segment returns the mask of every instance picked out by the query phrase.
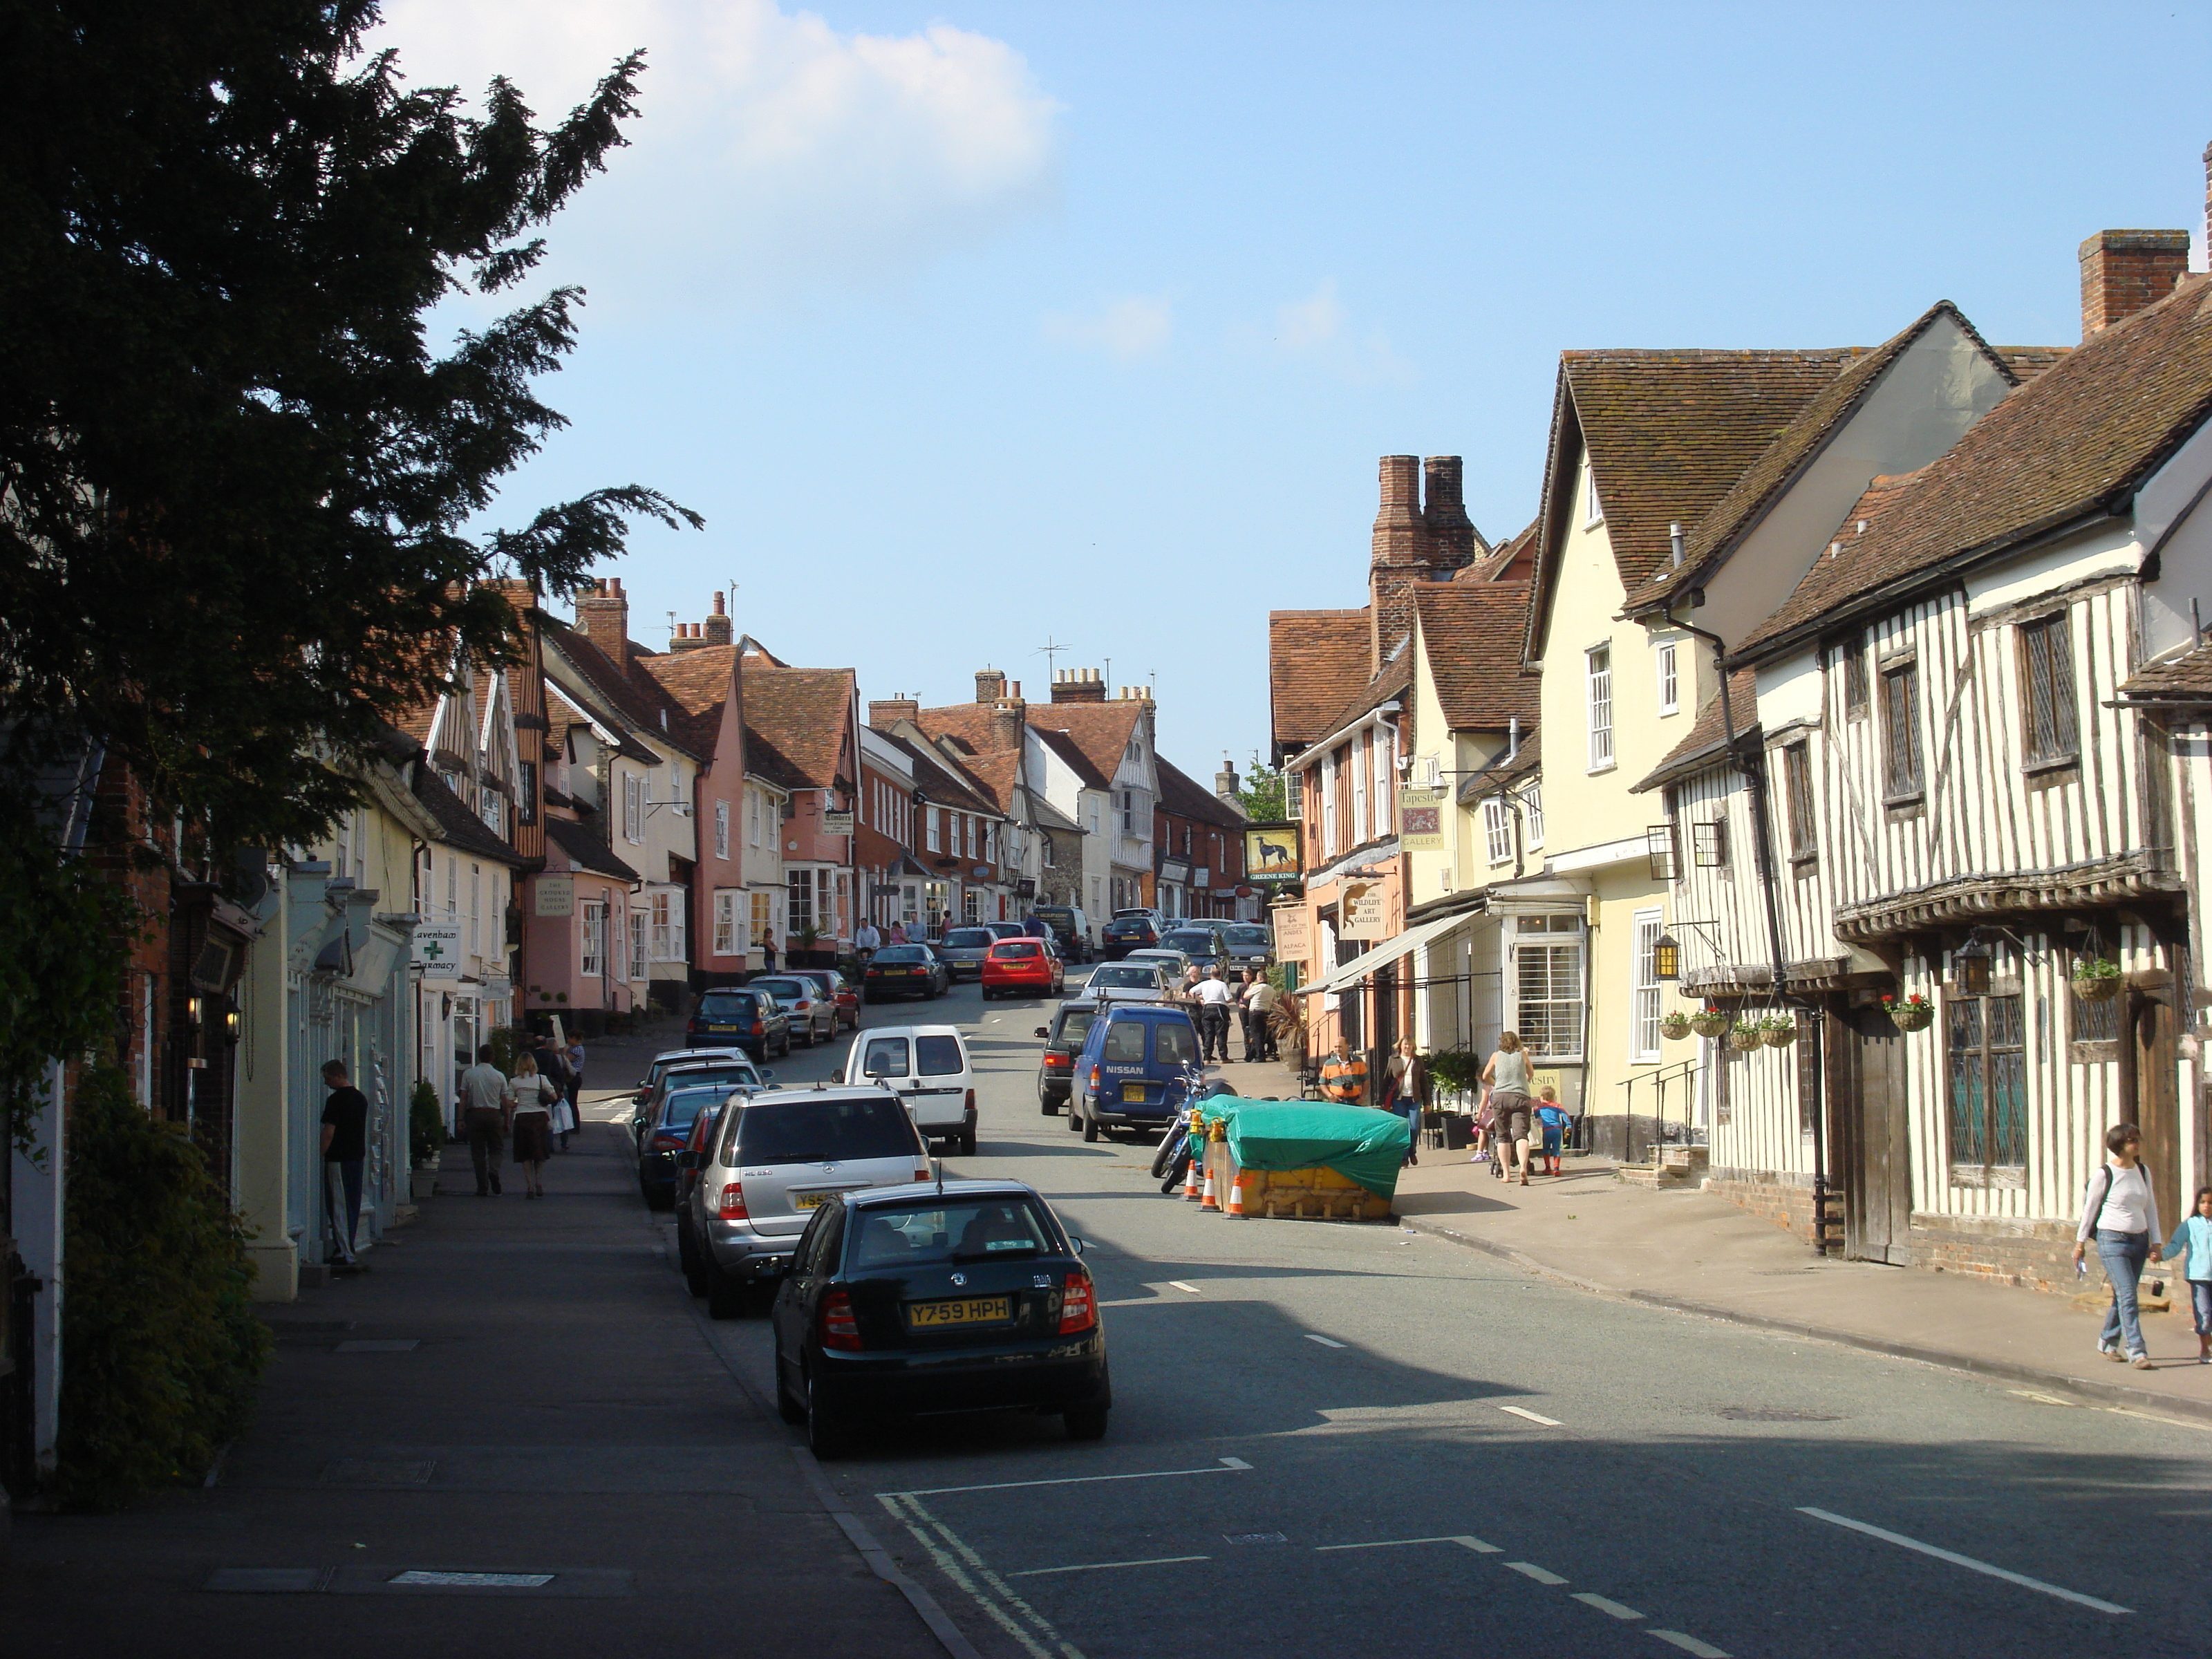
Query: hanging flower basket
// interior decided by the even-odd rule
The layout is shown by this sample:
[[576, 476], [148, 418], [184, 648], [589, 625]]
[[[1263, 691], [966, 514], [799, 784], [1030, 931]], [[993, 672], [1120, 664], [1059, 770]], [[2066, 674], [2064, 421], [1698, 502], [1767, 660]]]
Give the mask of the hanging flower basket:
[[1688, 1017], [1690, 1029], [1701, 1037], [1716, 1038], [1723, 1035], [1729, 1029], [1729, 1018], [1724, 1012], [1716, 1008], [1708, 1007]]
[[2076, 963], [2071, 974], [2074, 994], [2086, 1000], [2104, 1001], [2117, 996], [2123, 984], [2121, 971], [2117, 963], [2105, 958], [2086, 958]]
[[1730, 1048], [1738, 1052], [1750, 1052], [1765, 1046], [1765, 1031], [1758, 1022], [1747, 1018], [1738, 1022], [1729, 1030], [1728, 1039]]
[[1682, 1040], [1689, 1036], [1692, 1028], [1692, 1017], [1685, 1012], [1676, 1011], [1664, 1014], [1659, 1023], [1662, 1036], [1670, 1040]]
[[1798, 1034], [1796, 1022], [1791, 1016], [1778, 1013], [1766, 1016], [1760, 1022], [1760, 1029], [1766, 1046], [1777, 1048], [1785, 1048], [1796, 1041]]
[[1882, 1000], [1884, 1006], [1899, 1031], [1912, 1032], [1923, 1030], [1933, 1023], [1934, 1009], [1925, 998], [1915, 994], [1901, 999], [1887, 996]]

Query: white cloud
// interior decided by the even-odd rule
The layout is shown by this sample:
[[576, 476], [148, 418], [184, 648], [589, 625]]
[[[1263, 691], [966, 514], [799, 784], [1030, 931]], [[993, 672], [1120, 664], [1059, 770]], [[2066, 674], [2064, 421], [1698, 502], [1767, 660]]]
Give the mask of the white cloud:
[[1347, 331], [1347, 313], [1338, 295], [1335, 279], [1328, 277], [1308, 296], [1283, 303], [1277, 309], [1272, 342], [1279, 353], [1317, 363], [1347, 380], [1361, 385], [1407, 385], [1416, 378], [1413, 368], [1396, 351], [1379, 326], [1357, 335]]
[[453, 82], [473, 94], [496, 72], [507, 72], [545, 120], [565, 112], [623, 52], [641, 45], [649, 52], [631, 143], [556, 227], [556, 256], [586, 275], [648, 271], [657, 296], [673, 286], [703, 299], [794, 292], [824, 281], [875, 286], [896, 281], [938, 255], [981, 239], [1049, 199], [1057, 175], [1059, 106], [1037, 86], [1022, 54], [1002, 40], [942, 24], [900, 36], [841, 33], [811, 12], [786, 13], [770, 0], [392, 0], [374, 45], [394, 45], [416, 85]]
[[1042, 321], [1046, 337], [1089, 349], [1098, 349], [1124, 362], [1156, 354], [1166, 345], [1173, 329], [1171, 304], [1165, 296], [1127, 296], [1109, 301], [1100, 309], [1088, 313], [1050, 313]]

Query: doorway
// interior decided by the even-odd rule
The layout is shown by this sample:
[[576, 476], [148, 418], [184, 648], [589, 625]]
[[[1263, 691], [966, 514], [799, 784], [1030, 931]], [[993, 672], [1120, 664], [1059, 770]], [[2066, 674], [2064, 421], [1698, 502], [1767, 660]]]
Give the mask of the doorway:
[[2180, 1139], [2176, 1021], [2168, 991], [2144, 991], [2131, 986], [2123, 991], [2126, 1018], [2122, 1040], [2130, 1045], [2136, 1118], [2142, 1137], [2142, 1156], [2151, 1174], [2155, 1200], [2161, 1218], [2189, 1213], [2179, 1202]]
[[1910, 1219], [1912, 1194], [1909, 1109], [1902, 1041], [1889, 1015], [1875, 1007], [1832, 1009], [1838, 1039], [1831, 1047], [1827, 1080], [1836, 1116], [1835, 1139], [1844, 1206], [1846, 1255], [1901, 1267], [1912, 1261]]

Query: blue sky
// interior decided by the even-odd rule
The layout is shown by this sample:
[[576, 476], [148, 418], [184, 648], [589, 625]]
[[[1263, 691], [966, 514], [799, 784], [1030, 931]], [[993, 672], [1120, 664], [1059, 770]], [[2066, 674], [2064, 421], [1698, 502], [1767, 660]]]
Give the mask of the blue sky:
[[550, 113], [632, 43], [653, 52], [635, 140], [555, 229], [550, 275], [588, 287], [582, 347], [550, 393], [574, 424], [512, 481], [502, 518], [599, 483], [649, 482], [706, 515], [704, 533], [644, 532], [623, 565], [636, 637], [655, 646], [734, 581], [738, 623], [798, 663], [859, 667], [865, 695], [962, 700], [987, 664], [1044, 693], [1048, 637], [1073, 647], [1059, 659], [1157, 688], [1162, 751], [1198, 777], [1267, 744], [1266, 612], [1361, 602], [1379, 454], [1462, 453], [1471, 515], [1495, 539], [1534, 515], [1558, 351], [1590, 346], [1820, 346], [1875, 343], [1946, 297], [2000, 343], [2070, 343], [2079, 336], [2077, 242], [2103, 227], [2189, 227], [2202, 244], [2212, 12], [2204, 6], [1946, 7], [858, 4], [781, 11], [769, 0], [387, 0], [387, 35], [417, 81], [475, 84], [503, 68]]

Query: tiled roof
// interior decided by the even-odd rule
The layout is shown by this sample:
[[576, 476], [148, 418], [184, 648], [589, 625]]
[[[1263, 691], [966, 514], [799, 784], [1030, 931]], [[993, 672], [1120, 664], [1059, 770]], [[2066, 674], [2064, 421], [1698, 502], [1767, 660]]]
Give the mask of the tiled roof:
[[852, 781], [841, 768], [854, 705], [855, 678], [853, 670], [772, 667], [749, 661], [744, 672], [743, 699], [746, 731], [748, 769], [783, 783], [765, 763], [771, 757], [796, 781], [783, 786], [828, 790]]
[[1048, 728], [1036, 728], [1042, 742], [1071, 767], [1084, 787], [1103, 790], [1111, 787], [1111, 775], [1102, 772], [1094, 766], [1080, 747], [1065, 732]]
[[719, 741], [721, 719], [729, 694], [737, 648], [731, 646], [707, 646], [681, 652], [648, 653], [637, 659], [639, 668], [653, 681], [681, 714], [672, 712], [671, 731], [683, 731], [686, 746], [702, 758], [711, 757]]
[[1161, 786], [1159, 803], [1161, 809], [1173, 815], [1231, 828], [1241, 828], [1245, 821], [1244, 814], [1231, 806], [1212, 792], [1163, 758], [1156, 757], [1156, 766]]
[[1316, 741], [1328, 738], [1340, 728], [1357, 720], [1394, 697], [1404, 700], [1413, 683], [1413, 653], [1409, 646], [1401, 650], [1382, 672], [1357, 690], [1316, 735]]
[[[1705, 769], [1725, 752], [1725, 738], [1721, 697], [1717, 691], [1704, 705], [1687, 733], [1651, 772], [1631, 787], [1631, 793], [1645, 792]], [[1755, 675], [1748, 669], [1737, 669], [1729, 677], [1729, 712], [1739, 740], [1759, 732]]]
[[1992, 556], [2023, 541], [2100, 512], [2125, 509], [2136, 488], [2212, 415], [2212, 283], [2200, 274], [2185, 276], [2173, 295], [2102, 331], [2001, 402], [1947, 452], [1894, 493], [1846, 556], [1817, 558], [1789, 600], [1738, 647], [1741, 655], [1771, 647], [1862, 602], [1877, 603], [1958, 561]]
[[2142, 667], [2120, 686], [2121, 696], [2131, 702], [2151, 703], [2203, 704], [2212, 702], [2212, 641], [2205, 641]]
[[1540, 775], [1541, 769], [1540, 734], [1524, 727], [1521, 744], [1510, 758], [1495, 762], [1489, 767], [1466, 775], [1458, 784], [1454, 797], [1461, 805], [1472, 805], [1487, 794], [1495, 793], [1501, 785], [1517, 786], [1524, 781]]
[[1152, 706], [1142, 698], [1115, 698], [1099, 702], [1032, 702], [1026, 707], [1029, 723], [1038, 729], [1063, 732], [1102, 778], [1109, 781], [1117, 774], [1124, 754], [1144, 714]]
[[442, 842], [468, 853], [519, 867], [530, 862], [495, 834], [461, 801], [431, 765], [419, 764], [413, 768], [412, 792], [439, 824]]
[[1021, 783], [1021, 752], [1008, 748], [964, 756], [960, 764], [970, 781], [1000, 812], [1010, 814], [1014, 811], [1016, 793]]
[[914, 767], [916, 786], [933, 802], [975, 814], [996, 817], [998, 810], [957, 775], [951, 764], [927, 747], [894, 737], [890, 739], [907, 753]]
[[553, 845], [585, 869], [624, 881], [635, 882], [642, 878], [581, 824], [571, 820], [550, 817], [544, 821], [547, 836]]
[[1327, 733], [1333, 718], [1370, 677], [1371, 623], [1367, 608], [1352, 610], [1276, 611], [1269, 616], [1269, 672], [1273, 741], [1285, 754], [1302, 750]]
[[[1497, 547], [1486, 556], [1452, 574], [1451, 581], [1457, 584], [1475, 584], [1502, 580], [1525, 580], [1528, 568], [1532, 566], [1540, 520], [1534, 520]], [[1516, 574], [1515, 568], [1516, 564], [1522, 568]]]
[[1453, 731], [1505, 730], [1517, 716], [1524, 727], [1533, 726], [1539, 713], [1540, 677], [1522, 670], [1521, 646], [1534, 586], [1526, 580], [1423, 585], [1413, 590], [1423, 644], [1446, 721]]
[[2011, 369], [2017, 379], [2024, 383], [2064, 358], [2072, 348], [2042, 346], [2039, 347], [2001, 346], [1993, 349]]
[[572, 666], [580, 678], [635, 731], [659, 741], [665, 741], [698, 760], [711, 757], [711, 741], [702, 750], [690, 712], [677, 701], [647, 664], [658, 661], [659, 656], [633, 641], [629, 642], [630, 668], [626, 674], [580, 630], [548, 617], [544, 629], [547, 648]]
[[[1990, 349], [1957, 308], [1948, 301], [1940, 301], [1882, 345], [1856, 356], [1824, 384], [1700, 520], [1682, 520], [1686, 527], [1685, 559], [1679, 569], [1662, 561], [1655, 574], [1627, 595], [1627, 609], [1635, 611], [1662, 603], [1677, 591], [1705, 580], [1713, 566], [1851, 418], [1883, 374], [1938, 320], [1948, 319], [1987, 353], [2009, 380], [2015, 373], [2002, 356]], [[1601, 478], [1601, 501], [1612, 510]]]

